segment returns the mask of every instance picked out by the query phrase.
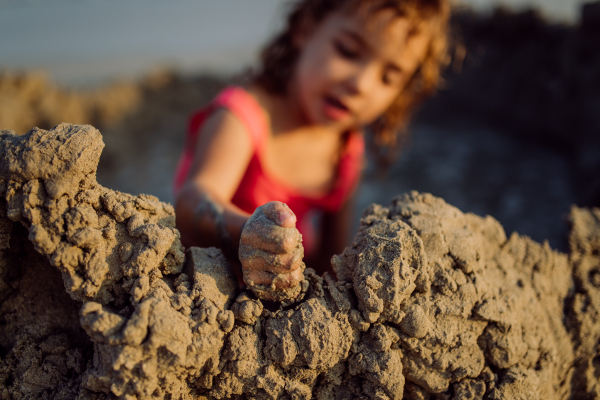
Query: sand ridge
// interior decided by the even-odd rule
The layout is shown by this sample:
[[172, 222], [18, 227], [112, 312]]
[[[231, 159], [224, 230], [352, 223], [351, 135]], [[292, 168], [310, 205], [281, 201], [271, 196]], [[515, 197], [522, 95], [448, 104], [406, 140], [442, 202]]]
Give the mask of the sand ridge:
[[49, 131], [34, 129], [20, 137], [6, 130], [0, 133], [0, 302], [0, 398], [151, 399], [216, 399], [239, 398], [264, 399], [536, 399], [597, 398], [600, 394], [598, 375], [600, 291], [600, 210], [572, 209], [571, 251], [566, 255], [514, 233], [509, 238], [494, 218], [466, 214], [429, 194], [410, 193], [396, 197], [388, 207], [373, 205], [366, 210], [353, 244], [332, 260], [339, 280], [305, 271], [306, 285], [298, 303], [283, 307], [261, 301], [239, 288], [221, 250], [192, 248], [184, 254], [174, 222], [174, 208], [148, 195], [131, 196], [99, 186], [94, 177], [103, 144], [101, 134], [91, 126], [62, 124]]

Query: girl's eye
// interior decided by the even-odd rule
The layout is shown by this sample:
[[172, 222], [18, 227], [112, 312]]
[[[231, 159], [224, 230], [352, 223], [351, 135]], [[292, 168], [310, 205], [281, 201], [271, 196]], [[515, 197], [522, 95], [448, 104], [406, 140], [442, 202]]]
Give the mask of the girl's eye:
[[351, 48], [345, 44], [340, 41], [336, 41], [334, 44], [335, 48], [340, 55], [345, 58], [350, 60], [354, 60], [358, 58], [359, 55], [357, 51]]
[[400, 79], [400, 72], [396, 71], [389, 71], [385, 73], [384, 73], [382, 77], [382, 82], [386, 85], [395, 85], [399, 83]]

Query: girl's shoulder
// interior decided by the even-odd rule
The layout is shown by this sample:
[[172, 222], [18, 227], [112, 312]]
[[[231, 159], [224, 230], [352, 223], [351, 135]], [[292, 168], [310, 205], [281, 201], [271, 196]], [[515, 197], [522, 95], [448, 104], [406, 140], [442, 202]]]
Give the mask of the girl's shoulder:
[[262, 107], [258, 101], [245, 87], [231, 85], [226, 87], [220, 92], [216, 96], [209, 105], [193, 114], [190, 120], [188, 134], [194, 135], [198, 134], [207, 119], [214, 115], [217, 110], [225, 109], [229, 113], [240, 121], [249, 135], [255, 149], [259, 150], [264, 147], [269, 134], [269, 129], [268, 120]]

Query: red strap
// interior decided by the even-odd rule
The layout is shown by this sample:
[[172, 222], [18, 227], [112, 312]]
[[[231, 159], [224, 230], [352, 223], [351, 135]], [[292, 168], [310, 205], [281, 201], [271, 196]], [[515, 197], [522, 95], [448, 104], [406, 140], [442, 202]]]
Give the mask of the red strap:
[[213, 106], [217, 107], [221, 106], [226, 108], [238, 118], [248, 130], [253, 146], [260, 155], [265, 147], [270, 128], [269, 128], [266, 115], [258, 102], [252, 95], [242, 88], [231, 86], [223, 90], [213, 103]]

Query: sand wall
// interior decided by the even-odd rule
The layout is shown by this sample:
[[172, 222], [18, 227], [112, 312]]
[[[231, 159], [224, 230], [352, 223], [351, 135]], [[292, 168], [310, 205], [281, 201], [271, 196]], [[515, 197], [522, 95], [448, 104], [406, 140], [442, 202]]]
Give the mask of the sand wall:
[[173, 207], [147, 195], [133, 196], [99, 186], [94, 177], [103, 144], [101, 134], [91, 126], [61, 124], [50, 131], [35, 129], [20, 137], [4, 130], [0, 135], [0, 331], [0, 398], [107, 399], [217, 399], [240, 398], [263, 399], [556, 399], [599, 398], [600, 210], [572, 209], [570, 251], [567, 255], [514, 233], [508, 238], [497, 220], [464, 213], [431, 195], [412, 193], [396, 197], [388, 207], [373, 205], [365, 211], [353, 245], [332, 260], [339, 281], [307, 272], [301, 300], [287, 307], [263, 303], [238, 286], [220, 250], [192, 248], [184, 254], [174, 222]]

